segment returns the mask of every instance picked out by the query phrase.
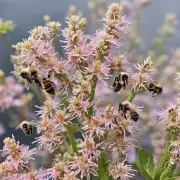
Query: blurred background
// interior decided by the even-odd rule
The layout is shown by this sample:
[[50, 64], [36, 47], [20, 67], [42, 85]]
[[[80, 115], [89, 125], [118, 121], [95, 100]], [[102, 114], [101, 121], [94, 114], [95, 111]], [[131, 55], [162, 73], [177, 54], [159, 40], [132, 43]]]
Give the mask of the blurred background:
[[[157, 79], [164, 87], [163, 97], [152, 100], [151, 96], [146, 94], [138, 96], [135, 100], [137, 104], [144, 107], [146, 113], [142, 112], [141, 117], [143, 119], [139, 125], [140, 132], [137, 136], [141, 141], [143, 146], [153, 149], [157, 157], [157, 161], [161, 153], [165, 140], [162, 126], [157, 128], [158, 120], [156, 113], [157, 109], [164, 107], [176, 98], [179, 91], [179, 85], [175, 81], [176, 77], [176, 72], [180, 71], [180, 22], [180, 0], [126, 0], [121, 1], [111, 0], [53, 0], [50, 1], [46, 0], [0, 0], [0, 17], [3, 21], [10, 20], [14, 22], [15, 26], [13, 30], [7, 33], [8, 40], [4, 36], [0, 36], [0, 67], [4, 72], [6, 76], [10, 76], [13, 69], [10, 56], [10, 50], [8, 47], [8, 43], [14, 45], [19, 42], [28, 37], [28, 31], [38, 25], [44, 25], [44, 16], [49, 15], [53, 21], [59, 21], [63, 30], [66, 26], [65, 21], [68, 14], [76, 13], [86, 17], [88, 21], [87, 34], [93, 34], [102, 24], [101, 20], [107, 9], [108, 4], [115, 2], [119, 2], [123, 3], [125, 12], [129, 20], [132, 24], [127, 39], [124, 40], [123, 47], [119, 50], [124, 53], [127, 52], [127, 59], [133, 63], [141, 62], [146, 56], [151, 55], [155, 66], [158, 72], [156, 75]], [[1, 130], [0, 133], [0, 148], [2, 148], [4, 138], [13, 134], [23, 143], [28, 144], [31, 142], [34, 137], [24, 137], [23, 133], [14, 129], [14, 125], [10, 124], [10, 118], [15, 118], [17, 122], [22, 121], [22, 119], [14, 114], [11, 109], [0, 113]], [[61, 56], [62, 53], [61, 44], [57, 41], [57, 50]], [[33, 100], [34, 104], [38, 105], [41, 103], [34, 97]], [[122, 94], [122, 100], [125, 95]], [[35, 108], [33, 104], [32, 109]]]

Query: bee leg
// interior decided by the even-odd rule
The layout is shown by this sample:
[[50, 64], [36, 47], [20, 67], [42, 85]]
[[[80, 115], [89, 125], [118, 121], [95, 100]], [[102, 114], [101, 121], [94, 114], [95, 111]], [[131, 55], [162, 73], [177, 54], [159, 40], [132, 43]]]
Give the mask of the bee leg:
[[30, 83], [31, 85], [32, 81], [29, 77], [26, 77], [26, 78], [29, 84]]
[[37, 79], [35, 79], [35, 83], [39, 85], [39, 87], [42, 87], [41, 82]]

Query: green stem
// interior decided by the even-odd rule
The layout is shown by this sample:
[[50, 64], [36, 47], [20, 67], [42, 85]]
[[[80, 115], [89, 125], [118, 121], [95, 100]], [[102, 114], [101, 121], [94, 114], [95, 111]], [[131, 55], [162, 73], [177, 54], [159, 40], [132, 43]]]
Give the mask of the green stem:
[[[95, 91], [98, 78], [95, 76], [93, 76], [93, 79], [91, 80], [93, 80], [91, 88], [92, 92], [90, 100], [90, 102], [93, 102], [95, 95]], [[88, 110], [87, 116], [88, 114], [89, 118], [92, 114], [93, 116], [93, 104]], [[104, 57], [100, 51], [98, 53], [98, 61], [99, 59], [102, 63], [102, 61]]]
[[131, 92], [128, 97], [127, 100], [127, 101], [131, 103], [135, 97], [136, 95], [136, 93], [132, 92]]
[[30, 89], [36, 96], [38, 101], [40, 102], [38, 103], [42, 103], [43, 102], [43, 98], [41, 94], [42, 94], [38, 89], [37, 87], [33, 85]]
[[70, 142], [72, 146], [73, 153], [79, 154], [78, 153], [77, 147], [74, 135], [74, 132], [72, 132], [70, 127], [68, 126], [66, 126], [66, 130], [67, 130]]
[[[97, 77], [95, 76], [93, 76], [92, 88], [92, 92], [90, 100], [91, 103], [94, 99], [95, 93], [95, 92], [97, 81]], [[94, 115], [93, 114], [93, 104], [88, 110], [88, 116]]]
[[9, 50], [9, 53], [12, 54], [13, 54], [13, 50], [11, 44], [11, 43], [8, 36], [5, 34], [2, 36], [6, 42], [7, 46]]

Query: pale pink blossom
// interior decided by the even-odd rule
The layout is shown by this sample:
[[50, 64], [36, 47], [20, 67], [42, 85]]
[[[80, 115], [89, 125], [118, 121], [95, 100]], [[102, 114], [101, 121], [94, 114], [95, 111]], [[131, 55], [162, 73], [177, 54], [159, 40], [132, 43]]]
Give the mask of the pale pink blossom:
[[69, 166], [68, 167], [73, 173], [75, 176], [80, 175], [80, 177], [82, 180], [84, 176], [85, 178], [86, 176], [87, 180], [90, 180], [90, 176], [92, 175], [97, 176], [97, 171], [98, 165], [94, 162], [93, 162], [92, 158], [87, 156], [88, 155], [84, 155], [80, 156], [75, 155], [72, 157], [72, 161], [71, 161]]

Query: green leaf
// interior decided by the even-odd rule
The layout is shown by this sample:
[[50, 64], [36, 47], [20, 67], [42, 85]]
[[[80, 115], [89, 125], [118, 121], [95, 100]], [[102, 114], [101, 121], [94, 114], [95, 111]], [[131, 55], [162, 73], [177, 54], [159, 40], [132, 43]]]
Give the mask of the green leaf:
[[168, 133], [167, 136], [168, 144], [167, 142], [166, 147], [161, 159], [158, 165], [158, 166], [155, 171], [155, 175], [154, 180], [159, 180], [162, 173], [167, 167], [166, 168], [166, 164], [169, 160], [169, 148], [170, 142], [171, 140], [175, 140], [176, 138], [176, 136], [172, 134]]
[[167, 180], [172, 179], [174, 171], [175, 171], [176, 167], [176, 165], [174, 164], [168, 163], [168, 165], [164, 171], [162, 173], [160, 177], [160, 180]]
[[101, 180], [108, 180], [108, 163], [107, 163], [105, 154], [101, 153], [101, 155], [98, 160], [98, 179]]
[[147, 180], [151, 180], [153, 179], [154, 171], [154, 165], [153, 156], [151, 152], [145, 149], [139, 149], [137, 156], [137, 160], [136, 164], [140, 172], [144, 177]]

